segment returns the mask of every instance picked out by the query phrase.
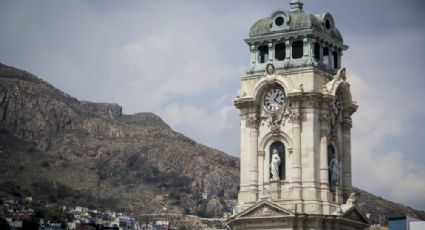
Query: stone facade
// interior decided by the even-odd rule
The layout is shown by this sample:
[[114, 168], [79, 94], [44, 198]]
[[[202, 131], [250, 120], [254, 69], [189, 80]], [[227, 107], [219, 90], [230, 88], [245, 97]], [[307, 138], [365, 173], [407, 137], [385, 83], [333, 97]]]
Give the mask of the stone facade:
[[[355, 198], [351, 193], [351, 134], [352, 122], [351, 117], [358, 107], [351, 97], [350, 86], [345, 75], [345, 69], [340, 67], [341, 52], [348, 48], [343, 42], [342, 37], [334, 26], [334, 21], [330, 14], [313, 15], [303, 12], [301, 1], [291, 1], [291, 11], [278, 11], [254, 24], [250, 36], [246, 41], [251, 49], [251, 64], [246, 76], [242, 77], [240, 90], [234, 105], [240, 110], [241, 160], [240, 189], [236, 214], [229, 219], [229, 225], [236, 229], [363, 229], [368, 226], [368, 220], [355, 207]], [[278, 180], [270, 174], [271, 156], [274, 151], [279, 152], [280, 162]], [[276, 46], [286, 44], [284, 51]], [[300, 43], [294, 47], [291, 43]], [[328, 60], [323, 60], [326, 53]]]

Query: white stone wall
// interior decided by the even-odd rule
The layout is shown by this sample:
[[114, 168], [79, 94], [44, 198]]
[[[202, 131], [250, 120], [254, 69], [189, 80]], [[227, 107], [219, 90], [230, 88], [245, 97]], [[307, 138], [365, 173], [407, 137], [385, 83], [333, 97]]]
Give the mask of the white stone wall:
[[[299, 212], [321, 214], [330, 214], [336, 211], [338, 206], [343, 203], [343, 196], [347, 197], [351, 191], [351, 114], [356, 110], [343, 113], [344, 118], [337, 122], [332, 131], [331, 118], [330, 103], [334, 97], [335, 79], [325, 73], [313, 68], [304, 68], [273, 75], [259, 75], [242, 77], [240, 93], [234, 104], [241, 110], [241, 177], [240, 191], [238, 199], [238, 212], [258, 201], [258, 192], [264, 189], [269, 192], [273, 201], [289, 209], [295, 209]], [[273, 133], [269, 124], [271, 115], [264, 108], [262, 104], [264, 89], [273, 84], [278, 84], [284, 88], [287, 98], [287, 109], [279, 114], [282, 118], [279, 132]], [[275, 141], [281, 141], [285, 146], [285, 157], [286, 175], [285, 179], [278, 182], [270, 182], [270, 155], [269, 150], [271, 144]], [[335, 186], [335, 202], [329, 190], [328, 179], [327, 146], [330, 142], [334, 145], [339, 159], [343, 162], [341, 186]], [[351, 96], [347, 101], [351, 103]], [[323, 89], [326, 83], [328, 88]], [[329, 85], [330, 81], [334, 85]]]

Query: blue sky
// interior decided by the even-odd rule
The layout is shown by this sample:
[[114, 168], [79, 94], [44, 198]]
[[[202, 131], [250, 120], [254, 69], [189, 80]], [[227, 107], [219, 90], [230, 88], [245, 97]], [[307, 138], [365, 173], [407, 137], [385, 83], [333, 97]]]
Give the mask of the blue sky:
[[[289, 9], [289, 1], [252, 1], [248, 0], [224, 1], [191, 0], [173, 1], [61, 1], [52, 0], [30, 1], [12, 1], [0, 0], [0, 62], [30, 71], [62, 90], [82, 100], [101, 102], [114, 102], [122, 105], [126, 114], [149, 111], [159, 115], [176, 130], [200, 142], [235, 156], [239, 156], [239, 114], [232, 105], [242, 76], [249, 63], [248, 47], [243, 41], [248, 35], [251, 25], [261, 18], [269, 16], [275, 9]], [[360, 107], [354, 116], [353, 139], [353, 185], [394, 201], [404, 203], [416, 208], [425, 209], [425, 159], [421, 145], [425, 136], [425, 91], [424, 61], [425, 21], [425, 2], [420, 0], [387, 0], [383, 1], [351, 0], [325, 0], [321, 1], [305, 0], [305, 10], [313, 14], [331, 12], [349, 48], [343, 56], [342, 63], [347, 69], [353, 95]]]

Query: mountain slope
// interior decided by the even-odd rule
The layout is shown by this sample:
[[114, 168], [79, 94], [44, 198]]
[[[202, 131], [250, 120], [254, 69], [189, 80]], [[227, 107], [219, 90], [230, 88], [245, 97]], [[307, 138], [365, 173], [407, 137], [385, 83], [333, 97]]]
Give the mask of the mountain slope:
[[370, 220], [375, 224], [386, 224], [389, 217], [410, 216], [419, 219], [425, 220], [425, 211], [419, 211], [407, 206], [389, 201], [382, 198], [369, 193], [360, 189], [353, 187], [353, 191], [355, 192], [358, 199], [358, 205], [359, 209], [366, 213], [370, 214]]
[[[31, 196], [36, 200], [42, 200], [73, 205], [77, 204], [100, 208], [120, 210], [133, 214], [160, 213], [166, 206], [171, 212], [200, 214], [206, 216], [221, 216], [224, 206], [222, 199], [235, 198], [239, 181], [239, 159], [200, 144], [174, 131], [157, 116], [151, 113], [142, 113], [131, 115], [123, 115], [121, 106], [115, 104], [84, 102], [76, 99], [62, 92], [30, 73], [0, 64], [0, 196], [9, 196], [20, 197]], [[357, 195], [359, 208], [370, 215], [372, 222], [384, 224], [390, 216], [408, 215], [425, 220], [425, 212], [414, 209], [382, 199], [359, 189], [353, 188]], [[200, 193], [208, 193], [208, 200], [202, 200]]]
[[[60, 91], [32, 74], [0, 64], [0, 126], [2, 140], [2, 169], [18, 168], [13, 174], [9, 169], [0, 174], [1, 178], [9, 178], [4, 175], [14, 174], [14, 181], [19, 181], [20, 185], [34, 195], [38, 194], [33, 184], [37, 182], [65, 186], [76, 191], [90, 191], [92, 196], [97, 199], [114, 200], [117, 205], [131, 212], [145, 211], [156, 212], [162, 209], [164, 205], [180, 213], [185, 209], [197, 209], [197, 204], [190, 194], [206, 192], [212, 197], [226, 197], [238, 184], [238, 159], [219, 151], [199, 144], [181, 134], [174, 131], [158, 117], [151, 113], [143, 113], [132, 115], [122, 115], [120, 106], [115, 104], [82, 102]], [[16, 145], [10, 144], [12, 137], [22, 142]], [[21, 146], [33, 146], [23, 150]]]

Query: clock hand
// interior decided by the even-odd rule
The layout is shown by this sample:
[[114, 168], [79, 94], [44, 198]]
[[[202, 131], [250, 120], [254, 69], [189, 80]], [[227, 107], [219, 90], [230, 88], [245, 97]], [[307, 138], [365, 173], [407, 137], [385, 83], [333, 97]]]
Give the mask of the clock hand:
[[277, 103], [280, 103], [275, 100], [278, 98], [279, 94], [276, 94], [276, 95], [273, 100]]

